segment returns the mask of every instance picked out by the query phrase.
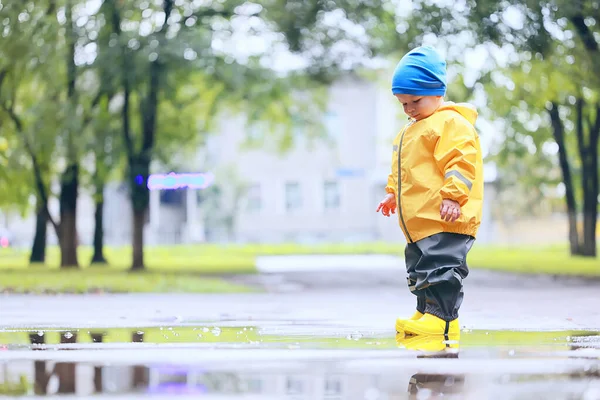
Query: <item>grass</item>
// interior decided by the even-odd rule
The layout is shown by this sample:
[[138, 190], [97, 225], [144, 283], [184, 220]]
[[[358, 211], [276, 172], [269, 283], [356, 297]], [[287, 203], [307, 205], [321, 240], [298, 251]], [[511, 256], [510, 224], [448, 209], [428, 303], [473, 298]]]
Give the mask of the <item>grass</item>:
[[[209, 245], [193, 246], [149, 247], [144, 251], [147, 270], [168, 273], [188, 273], [192, 272], [198, 274], [245, 273], [255, 272], [254, 262], [255, 254], [242, 251], [230, 251], [226, 248]], [[127, 271], [131, 264], [132, 256], [131, 247], [107, 247], [104, 252], [110, 267], [94, 265], [93, 270], [108, 269], [118, 271]], [[29, 270], [29, 252], [12, 250], [0, 249], [0, 270], [8, 269], [19, 270]], [[47, 260], [46, 265], [38, 265], [43, 268], [57, 269], [60, 263], [60, 252], [56, 246], [50, 246], [47, 251]], [[81, 246], [78, 250], [78, 259], [83, 268], [87, 270], [92, 254], [92, 248]]]
[[152, 293], [235, 293], [253, 291], [250, 287], [231, 283], [221, 278], [201, 276], [183, 273], [169, 273], [154, 271], [139, 273], [132, 273], [111, 269], [104, 270], [90, 269], [79, 271], [39, 270], [13, 270], [3, 271], [0, 280], [0, 290], [10, 293], [44, 293], [48, 294], [63, 293]]
[[600, 259], [587, 257], [571, 257], [567, 246], [549, 246], [537, 247], [533, 246], [523, 247], [507, 247], [475, 245], [468, 258], [470, 268], [479, 268], [500, 271], [517, 273], [540, 274], [587, 277], [600, 277]]
[[30, 266], [28, 260], [28, 252], [0, 250], [0, 289], [6, 292], [29, 293], [100, 293], [104, 292], [119, 293], [129, 292], [160, 293], [172, 292], [187, 293], [234, 293], [252, 291], [249, 287], [232, 283], [216, 275], [255, 272], [254, 258], [245, 254], [221, 256], [215, 251], [201, 253], [191, 248], [161, 248], [149, 249], [145, 252], [147, 271], [134, 273], [128, 271], [131, 260], [131, 250], [127, 248], [106, 248], [106, 255], [109, 265], [99, 265], [89, 266], [92, 252], [89, 248], [82, 247], [77, 254], [82, 265], [81, 270], [59, 270], [60, 254], [56, 247], [48, 247], [47, 265], [35, 264]]
[[[251, 245], [222, 245], [210, 244], [161, 247], [148, 247], [145, 251], [147, 271], [140, 273], [128, 273], [132, 250], [128, 247], [108, 247], [105, 253], [110, 266], [88, 266], [92, 251], [90, 247], [81, 247], [78, 254], [82, 270], [59, 270], [59, 250], [49, 246], [46, 265], [29, 265], [27, 251], [0, 249], [0, 290], [15, 292], [85, 293], [90, 292], [186, 292], [190, 293], [225, 292], [243, 292], [251, 289], [228, 282], [223, 275], [255, 273], [255, 258], [260, 255], [310, 254], [388, 254], [403, 257], [403, 245], [390, 243], [301, 245], [297, 244]], [[469, 267], [500, 271], [593, 277], [600, 277], [600, 260], [581, 257], [570, 257], [566, 246], [526, 247], [507, 247], [476, 244], [468, 257]]]

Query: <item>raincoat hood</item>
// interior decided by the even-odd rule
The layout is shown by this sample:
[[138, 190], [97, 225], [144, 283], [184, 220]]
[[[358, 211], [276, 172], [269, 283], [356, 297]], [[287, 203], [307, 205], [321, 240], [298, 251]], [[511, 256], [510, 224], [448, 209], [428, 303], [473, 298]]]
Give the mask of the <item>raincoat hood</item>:
[[466, 103], [443, 102], [443, 104], [436, 112], [447, 110], [455, 111], [465, 118], [470, 124], [474, 126], [476, 121], [478, 117], [478, 113], [476, 109], [473, 105]]

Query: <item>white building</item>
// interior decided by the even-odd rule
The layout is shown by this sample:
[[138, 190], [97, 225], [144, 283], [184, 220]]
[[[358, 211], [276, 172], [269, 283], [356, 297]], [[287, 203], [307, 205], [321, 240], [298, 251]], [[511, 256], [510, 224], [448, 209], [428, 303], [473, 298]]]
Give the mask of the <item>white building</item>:
[[[151, 202], [146, 234], [148, 244], [161, 244], [227, 240], [269, 242], [286, 241], [367, 241], [374, 240], [393, 241], [404, 240], [395, 216], [386, 218], [374, 211], [383, 196], [391, 160], [391, 142], [406, 120], [388, 88], [359, 78], [344, 78], [333, 85], [324, 119], [330, 140], [319, 140], [311, 144], [300, 135], [293, 150], [283, 154], [263, 149], [248, 150], [241, 147], [246, 135], [257, 133], [247, 126], [243, 116], [223, 118], [219, 131], [210, 137], [206, 149], [199, 149], [197, 158], [188, 160], [189, 169], [177, 173], [200, 172], [215, 173], [213, 186], [206, 190], [177, 189], [151, 192]], [[131, 215], [126, 185], [114, 183], [108, 186], [105, 196], [105, 238], [107, 244], [129, 244], [131, 239]], [[81, 243], [90, 243], [93, 236], [93, 204], [89, 196], [82, 194], [79, 205], [78, 226]], [[10, 224], [8, 228], [28, 244], [33, 236], [34, 219]], [[488, 207], [484, 207], [488, 213], [484, 217], [478, 241], [491, 241], [492, 226]], [[486, 191], [486, 200], [494, 194], [490, 186]], [[153, 171], [157, 173], [167, 173], [171, 171]]]

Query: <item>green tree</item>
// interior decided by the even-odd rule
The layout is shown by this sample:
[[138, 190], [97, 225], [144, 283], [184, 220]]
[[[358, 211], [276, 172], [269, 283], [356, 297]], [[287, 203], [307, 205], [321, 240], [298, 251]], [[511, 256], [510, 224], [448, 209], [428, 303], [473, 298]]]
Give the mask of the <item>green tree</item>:
[[[45, 244], [45, 218], [54, 226], [61, 250], [61, 268], [77, 267], [76, 207], [79, 182], [79, 161], [78, 140], [81, 128], [81, 99], [77, 97], [75, 55], [77, 34], [72, 15], [74, 6], [70, 0], [59, 8], [55, 1], [37, 2], [27, 1], [2, 3], [2, 13], [6, 16], [0, 52], [2, 56], [0, 71], [3, 79], [0, 103], [5, 116], [11, 121], [17, 138], [21, 140], [21, 146], [30, 158], [38, 200], [38, 214], [33, 260], [42, 261]], [[65, 160], [65, 166], [60, 178], [60, 221], [56, 221], [50, 214], [47, 206], [51, 195], [49, 183], [53, 181], [54, 175], [47, 176], [48, 166], [55, 165], [58, 160]]]
[[64, 126], [65, 155], [66, 165], [60, 177], [61, 187], [59, 199], [60, 211], [60, 227], [61, 267], [69, 267], [78, 268], [77, 249], [78, 245], [77, 230], [77, 205], [79, 189], [80, 169], [79, 159], [81, 155], [78, 149], [78, 134], [81, 129], [81, 123], [77, 110], [79, 105], [76, 87], [77, 79], [77, 69], [75, 63], [75, 52], [77, 37], [75, 22], [73, 18], [73, 0], [66, 0], [64, 9], [65, 14], [64, 35], [57, 37], [57, 43], [65, 41], [66, 87], [66, 99], [65, 104], [67, 115]]
[[[186, 3], [164, 0], [160, 6], [140, 1], [134, 1], [126, 4], [105, 0], [100, 10], [114, 38], [113, 46], [98, 52], [113, 55], [109, 61], [104, 57], [96, 59], [98, 66], [110, 61], [123, 101], [121, 109], [122, 134], [128, 167], [127, 180], [129, 184], [133, 213], [133, 251], [132, 270], [144, 269], [143, 246], [143, 228], [149, 205], [147, 182], [152, 162], [160, 151], [155, 145], [166, 137], [160, 110], [169, 108], [179, 88], [190, 87], [185, 81], [191, 78], [207, 83], [208, 95], [201, 96], [208, 121], [225, 110], [244, 110], [250, 121], [268, 120], [280, 135], [279, 144], [288, 148], [292, 122], [318, 102], [297, 100], [296, 93], [301, 90], [308, 96], [316, 85], [330, 82], [339, 70], [350, 69], [366, 54], [371, 53], [378, 43], [363, 42], [364, 36], [355, 37], [337, 25], [342, 20], [355, 27], [366, 26], [371, 30], [378, 30], [377, 17], [393, 15], [381, 2], [344, 1], [340, 3], [313, 1], [266, 1], [253, 4], [238, 0], [228, 0], [211, 4]], [[249, 22], [248, 26], [259, 26], [246, 33], [277, 38], [274, 45], [301, 54], [307, 62], [302, 70], [282, 77], [268, 65], [270, 51], [242, 56], [215, 45], [231, 41], [241, 20]], [[202, 127], [206, 125], [202, 118], [195, 117]], [[336, 46], [338, 39], [344, 39], [344, 46]], [[189, 130], [187, 134], [197, 134], [201, 129]]]
[[36, 194], [36, 211], [37, 217], [35, 238], [30, 260], [34, 262], [44, 262], [47, 221], [51, 221], [60, 239], [59, 225], [52, 219], [48, 210], [48, 202], [50, 197], [49, 184], [52, 177], [51, 161], [55, 147], [56, 131], [62, 122], [62, 110], [56, 100], [59, 96], [59, 89], [54, 83], [55, 74], [51, 72], [59, 60], [55, 53], [46, 44], [52, 41], [56, 33], [56, 27], [51, 21], [53, 17], [51, 8], [42, 7], [38, 3], [38, 8], [31, 7], [34, 3], [19, 3], [11, 2], [2, 6], [3, 15], [7, 15], [0, 45], [0, 113], [2, 120], [1, 130], [9, 138], [8, 163], [4, 175], [10, 177], [6, 187], [15, 187], [10, 193], [19, 195], [4, 198], [9, 204], [26, 213], [29, 195]]

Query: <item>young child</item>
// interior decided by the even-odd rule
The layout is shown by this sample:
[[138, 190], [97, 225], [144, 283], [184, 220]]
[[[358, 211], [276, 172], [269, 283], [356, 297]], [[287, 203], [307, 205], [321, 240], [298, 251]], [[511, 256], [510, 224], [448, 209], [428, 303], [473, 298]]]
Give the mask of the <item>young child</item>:
[[391, 172], [388, 177], [387, 194], [377, 207], [377, 211], [388, 217], [398, 211], [399, 224], [407, 240], [405, 251], [408, 287], [417, 298], [416, 313], [409, 320], [397, 319], [396, 332], [411, 335], [456, 335], [460, 333], [458, 314], [463, 298], [462, 280], [469, 274], [466, 257], [473, 244], [480, 224], [483, 199], [483, 163], [478, 135], [474, 127], [477, 111], [471, 105], [443, 102], [446, 91], [446, 62], [436, 50], [427, 46], [414, 49], [405, 55], [396, 67], [392, 82], [392, 92], [402, 105], [410, 120], [394, 140]]

